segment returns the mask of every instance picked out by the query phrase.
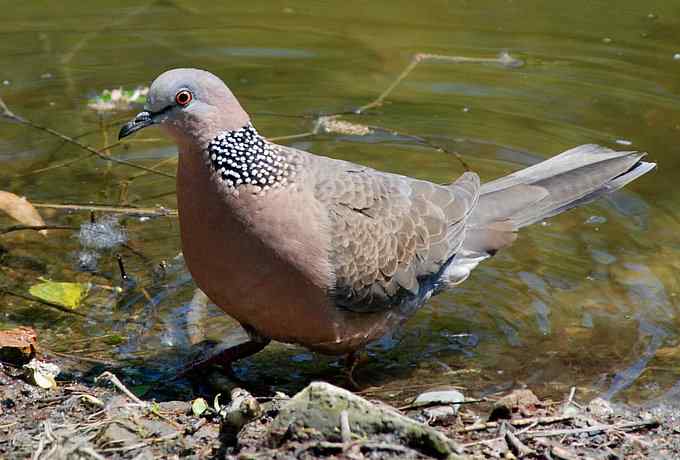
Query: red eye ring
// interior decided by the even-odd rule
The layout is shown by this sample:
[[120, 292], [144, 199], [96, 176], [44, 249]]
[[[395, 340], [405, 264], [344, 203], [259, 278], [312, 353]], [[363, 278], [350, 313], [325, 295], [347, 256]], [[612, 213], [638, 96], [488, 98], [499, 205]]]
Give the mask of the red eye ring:
[[193, 96], [191, 92], [187, 90], [181, 90], [176, 94], [175, 99], [176, 103], [181, 106], [185, 106], [189, 104], [193, 98]]

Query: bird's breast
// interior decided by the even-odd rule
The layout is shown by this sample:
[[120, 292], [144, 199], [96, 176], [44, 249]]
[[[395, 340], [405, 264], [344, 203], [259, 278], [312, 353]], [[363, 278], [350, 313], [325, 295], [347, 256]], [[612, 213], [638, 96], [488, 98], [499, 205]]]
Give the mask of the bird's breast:
[[187, 161], [187, 155], [181, 153], [178, 173], [177, 190], [182, 244], [186, 263], [197, 285], [219, 306], [239, 322], [250, 326], [263, 335], [281, 341], [297, 343], [327, 352], [344, 352], [347, 347], [355, 348], [385, 332], [381, 327], [385, 315], [357, 315], [337, 309], [328, 295], [334, 281], [328, 255], [330, 245], [326, 210], [307, 190], [296, 185], [256, 195], [241, 187], [238, 194], [229, 193], [195, 156]]

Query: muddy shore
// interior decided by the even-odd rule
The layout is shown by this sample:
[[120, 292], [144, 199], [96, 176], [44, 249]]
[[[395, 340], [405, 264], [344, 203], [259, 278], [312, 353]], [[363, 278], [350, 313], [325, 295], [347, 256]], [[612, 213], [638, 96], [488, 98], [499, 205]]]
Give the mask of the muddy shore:
[[680, 458], [680, 409], [669, 404], [635, 408], [601, 400], [581, 401], [574, 390], [561, 401], [542, 400], [528, 389], [520, 389], [480, 399], [452, 388], [441, 388], [424, 391], [408, 405], [397, 408], [326, 383], [313, 383], [296, 395], [272, 394], [261, 395], [238, 389], [227, 395], [184, 401], [140, 400], [113, 374], [105, 373], [95, 380], [80, 381], [58, 380], [56, 388], [44, 389], [28, 381], [25, 372], [16, 367], [4, 365], [0, 368], [0, 458], [69, 459], [236, 458], [240, 459], [385, 458], [543, 458], [552, 459], [601, 458]]

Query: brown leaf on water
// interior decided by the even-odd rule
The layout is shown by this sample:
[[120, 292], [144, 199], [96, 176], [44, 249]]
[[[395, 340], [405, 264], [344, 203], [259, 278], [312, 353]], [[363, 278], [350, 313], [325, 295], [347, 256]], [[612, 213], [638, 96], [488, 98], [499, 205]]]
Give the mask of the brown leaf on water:
[[36, 353], [37, 341], [37, 335], [34, 329], [22, 326], [9, 330], [0, 330], [0, 359], [7, 362], [17, 365], [30, 361]]
[[[20, 197], [10, 192], [4, 191], [0, 191], [0, 209], [6, 213], [15, 220], [25, 225], [32, 226], [44, 226], [45, 224], [42, 218], [38, 212], [28, 200], [24, 197]], [[47, 235], [47, 230], [42, 230], [38, 231], [43, 235]]]

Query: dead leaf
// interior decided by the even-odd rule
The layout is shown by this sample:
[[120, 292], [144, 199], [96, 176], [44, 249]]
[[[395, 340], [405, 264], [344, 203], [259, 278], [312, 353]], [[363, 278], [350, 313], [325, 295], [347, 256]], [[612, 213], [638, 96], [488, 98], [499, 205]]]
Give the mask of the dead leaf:
[[77, 308], [90, 289], [90, 284], [85, 283], [59, 282], [48, 281], [34, 284], [29, 289], [29, 293], [35, 297], [73, 309]]
[[[38, 212], [28, 200], [24, 197], [20, 197], [10, 192], [4, 191], [0, 191], [0, 209], [6, 213], [15, 220], [25, 225], [32, 226], [44, 226], [45, 222], [44, 221]], [[38, 231], [43, 235], [47, 235], [47, 230], [42, 230]]]
[[23, 366], [24, 374], [27, 380], [31, 383], [44, 389], [50, 389], [58, 387], [55, 378], [61, 372], [59, 367], [53, 363], [44, 362], [34, 359]]
[[15, 365], [22, 364], [28, 362], [35, 356], [37, 345], [37, 335], [34, 329], [22, 326], [9, 330], [0, 330], [0, 359]]

